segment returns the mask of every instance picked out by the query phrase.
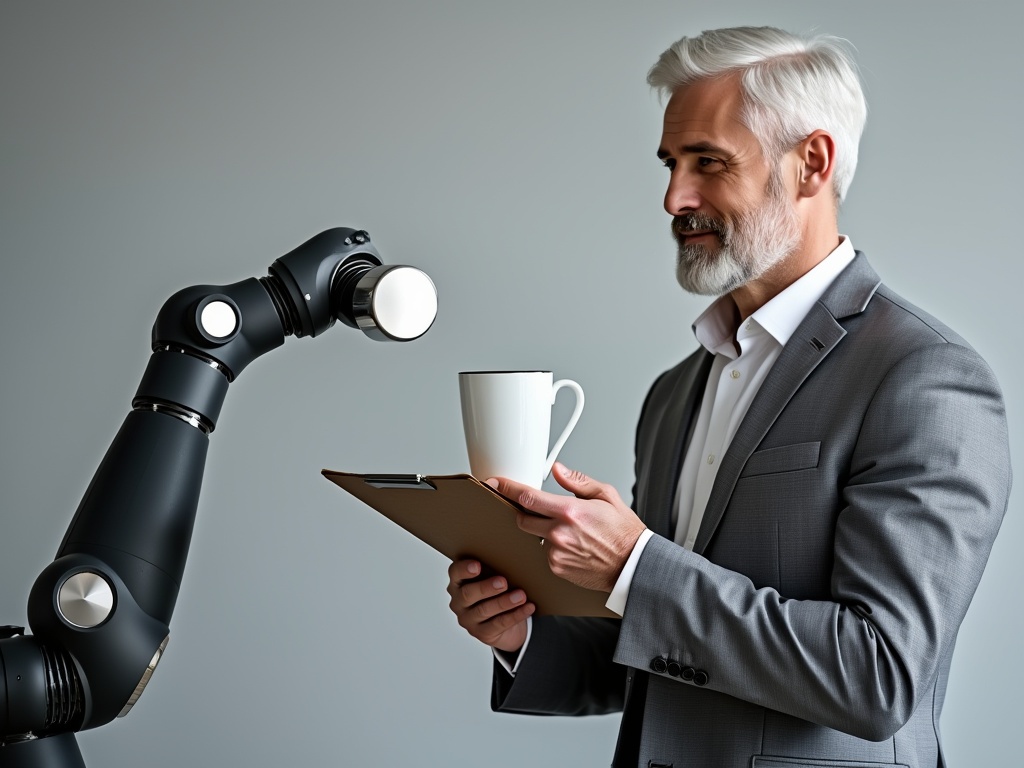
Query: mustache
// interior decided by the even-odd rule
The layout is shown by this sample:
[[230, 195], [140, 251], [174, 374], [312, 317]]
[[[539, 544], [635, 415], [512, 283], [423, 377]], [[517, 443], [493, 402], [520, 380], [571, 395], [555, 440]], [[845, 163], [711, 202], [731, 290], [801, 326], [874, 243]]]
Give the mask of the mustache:
[[726, 233], [725, 223], [699, 211], [691, 213], [673, 217], [671, 225], [672, 231], [677, 237], [687, 236], [695, 231], [711, 231], [724, 241]]

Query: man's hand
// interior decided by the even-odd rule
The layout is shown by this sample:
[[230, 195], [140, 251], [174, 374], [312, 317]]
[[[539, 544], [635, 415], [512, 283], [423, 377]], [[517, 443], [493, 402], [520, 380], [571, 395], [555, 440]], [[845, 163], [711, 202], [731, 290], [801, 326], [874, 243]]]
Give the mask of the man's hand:
[[493, 576], [481, 578], [482, 566], [480, 562], [472, 560], [454, 561], [448, 570], [450, 580], [447, 590], [451, 598], [449, 606], [458, 618], [458, 622], [471, 636], [496, 649], [512, 653], [519, 651], [525, 642], [527, 634], [527, 618], [535, 612], [535, 605], [527, 601], [525, 593], [519, 588], [508, 593], [508, 580], [501, 576]]
[[519, 512], [517, 523], [520, 528], [543, 539], [550, 569], [556, 575], [584, 587], [610, 593], [637, 540], [646, 527], [633, 511], [623, 502], [614, 487], [594, 480], [580, 472], [568, 469], [559, 463], [555, 463], [552, 471], [559, 485], [574, 494], [575, 498], [548, 493], [504, 478], [495, 478], [487, 481], [500, 492], [541, 517]]

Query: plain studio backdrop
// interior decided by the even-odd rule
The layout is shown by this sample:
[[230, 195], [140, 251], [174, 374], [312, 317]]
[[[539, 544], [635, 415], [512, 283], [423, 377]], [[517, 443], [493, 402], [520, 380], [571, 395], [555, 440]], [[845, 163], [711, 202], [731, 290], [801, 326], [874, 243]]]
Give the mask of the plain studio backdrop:
[[[165, 659], [130, 717], [78, 737], [89, 765], [382, 765], [595, 766], [609, 762], [619, 718], [530, 718], [489, 712], [490, 653], [460, 630], [446, 605], [446, 561], [321, 477], [321, 470], [448, 473], [466, 470], [456, 372], [477, 369], [549, 369], [584, 385], [587, 407], [562, 459], [630, 494], [634, 424], [650, 381], [696, 347], [689, 325], [709, 300], [684, 294], [674, 280], [674, 250], [661, 200], [667, 176], [655, 157], [662, 108], [643, 80], [658, 54], [680, 36], [719, 26], [763, 24], [846, 36], [858, 49], [870, 112], [858, 169], [840, 224], [892, 287], [959, 330], [991, 362], [1006, 392], [1015, 457], [1022, 456], [1019, 262], [1023, 53], [1013, 3], [655, 2], [155, 2], [4, 2], [0, 8], [0, 437], [0, 624], [24, 624], [28, 588], [53, 555], [89, 480], [126, 413], [149, 356], [150, 327], [164, 299], [187, 284], [226, 284], [264, 273], [271, 262], [321, 230], [342, 225], [368, 229], [387, 263], [413, 263], [433, 276], [441, 298], [438, 320], [426, 337], [407, 345], [376, 343], [341, 324], [319, 339], [294, 339], [254, 363], [232, 384], [212, 441], [193, 542]], [[1018, 489], [957, 645], [942, 726], [951, 766], [1005, 766], [1019, 755], [1024, 623], [1019, 607], [1024, 565]], [[567, 417], [568, 397], [556, 407], [555, 422]]]

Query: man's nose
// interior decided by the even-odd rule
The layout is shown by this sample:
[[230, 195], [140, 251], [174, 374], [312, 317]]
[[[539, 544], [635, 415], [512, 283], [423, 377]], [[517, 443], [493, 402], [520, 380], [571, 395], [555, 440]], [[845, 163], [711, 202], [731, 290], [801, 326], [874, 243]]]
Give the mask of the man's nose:
[[672, 216], [679, 216], [699, 209], [702, 201], [698, 191], [698, 186], [693, 175], [681, 169], [677, 168], [672, 171], [664, 199], [665, 210]]

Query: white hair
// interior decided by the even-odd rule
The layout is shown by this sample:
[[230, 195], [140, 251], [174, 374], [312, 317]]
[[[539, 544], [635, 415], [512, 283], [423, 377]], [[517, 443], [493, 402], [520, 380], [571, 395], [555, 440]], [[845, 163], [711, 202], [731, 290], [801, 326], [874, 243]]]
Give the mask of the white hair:
[[832, 136], [836, 146], [833, 186], [837, 202], [843, 201], [854, 174], [858, 157], [858, 146], [866, 118], [866, 104], [849, 43], [839, 38], [824, 35], [805, 38], [771, 27], [739, 27], [704, 31], [697, 37], [683, 37], [663, 53], [648, 74], [647, 83], [667, 98], [679, 88], [700, 80], [739, 72], [744, 105], [742, 119], [759, 140], [769, 161], [773, 164], [815, 130], [825, 130]]

